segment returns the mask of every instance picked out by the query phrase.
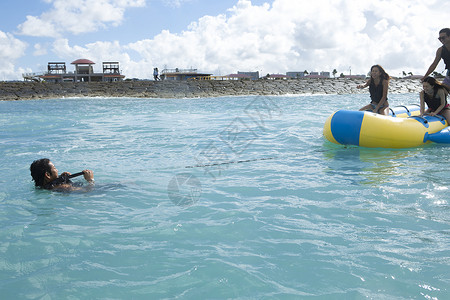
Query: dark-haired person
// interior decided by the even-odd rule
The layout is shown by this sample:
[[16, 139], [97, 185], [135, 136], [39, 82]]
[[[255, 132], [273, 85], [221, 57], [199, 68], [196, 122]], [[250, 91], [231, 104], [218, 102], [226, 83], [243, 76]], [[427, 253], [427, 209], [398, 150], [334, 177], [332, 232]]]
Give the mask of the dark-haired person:
[[[443, 116], [447, 121], [450, 125], [450, 106], [447, 102], [447, 98], [448, 92], [445, 86], [438, 81], [432, 77], [426, 77], [423, 82], [423, 89], [420, 93], [420, 112], [421, 116], [428, 114], [434, 116], [438, 114]], [[426, 103], [428, 107], [425, 111], [425, 103]]]
[[380, 65], [375, 65], [371, 67], [370, 77], [364, 85], [358, 85], [357, 88], [361, 89], [369, 86], [369, 90], [371, 99], [371, 103], [361, 108], [360, 111], [364, 111], [369, 110], [373, 111], [374, 113], [378, 113], [384, 115], [389, 115], [389, 105], [387, 97], [390, 77]]
[[[68, 190], [73, 190], [78, 189], [72, 185], [72, 183], [66, 176], [71, 174], [68, 172], [64, 172], [58, 177], [58, 171], [54, 165], [50, 160], [46, 158], [41, 158], [43, 159], [35, 160], [30, 166], [30, 171], [36, 187], [52, 190], [53, 189]], [[94, 176], [93, 171], [89, 170], [84, 170], [83, 173], [84, 179], [93, 185], [94, 180]]]
[[443, 45], [437, 49], [435, 58], [433, 62], [430, 66], [425, 75], [421, 79], [422, 82], [435, 70], [441, 59], [443, 59], [445, 66], [446, 72], [446, 76], [443, 83], [448, 88], [450, 88], [450, 28], [444, 28], [439, 31], [439, 35], [438, 39]]

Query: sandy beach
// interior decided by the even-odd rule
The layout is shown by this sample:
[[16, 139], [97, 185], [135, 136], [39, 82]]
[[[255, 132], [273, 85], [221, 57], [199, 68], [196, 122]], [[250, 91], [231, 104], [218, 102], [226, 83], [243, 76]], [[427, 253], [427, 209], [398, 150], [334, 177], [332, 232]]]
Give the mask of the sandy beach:
[[[320, 79], [312, 79], [286, 80], [272, 80], [262, 79], [254, 81], [247, 80], [203, 81], [126, 81], [118, 82], [64, 83], [26, 82], [0, 82], [0, 100], [18, 100], [47, 99], [69, 97], [125, 97], [148, 98], [182, 98], [215, 97], [235, 95], [274, 95], [297, 94], [345, 94], [368, 93], [368, 89], [359, 89], [355, 87], [365, 81], [358, 79], [340, 78]], [[399, 94], [404, 93], [418, 93], [423, 87], [418, 79], [391, 79], [389, 93]]]

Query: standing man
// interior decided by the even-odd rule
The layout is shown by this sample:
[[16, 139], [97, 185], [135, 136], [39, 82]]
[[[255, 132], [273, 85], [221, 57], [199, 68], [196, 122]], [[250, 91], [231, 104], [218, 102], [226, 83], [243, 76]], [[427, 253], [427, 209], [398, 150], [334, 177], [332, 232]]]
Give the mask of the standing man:
[[443, 83], [446, 87], [450, 88], [450, 28], [444, 28], [439, 31], [439, 41], [444, 45], [438, 48], [436, 52], [436, 56], [433, 62], [426, 73], [421, 79], [422, 83], [425, 78], [429, 75], [435, 70], [441, 59], [445, 60], [444, 61], [446, 70], [447, 70], [445, 79], [444, 79]]

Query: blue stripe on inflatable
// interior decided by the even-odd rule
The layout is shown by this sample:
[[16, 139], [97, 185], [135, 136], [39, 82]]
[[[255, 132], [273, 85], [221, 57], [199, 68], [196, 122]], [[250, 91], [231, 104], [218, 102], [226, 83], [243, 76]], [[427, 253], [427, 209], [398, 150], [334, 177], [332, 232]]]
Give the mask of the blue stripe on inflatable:
[[335, 113], [331, 121], [330, 125], [332, 134], [336, 141], [341, 144], [346, 145], [359, 145], [360, 132], [362, 123], [364, 116], [364, 112], [356, 111], [340, 110]]
[[428, 141], [426, 140], [432, 141], [436, 143], [450, 143], [450, 127], [447, 127], [442, 130], [438, 132], [431, 134], [429, 134], [427, 133], [424, 138], [424, 142]]

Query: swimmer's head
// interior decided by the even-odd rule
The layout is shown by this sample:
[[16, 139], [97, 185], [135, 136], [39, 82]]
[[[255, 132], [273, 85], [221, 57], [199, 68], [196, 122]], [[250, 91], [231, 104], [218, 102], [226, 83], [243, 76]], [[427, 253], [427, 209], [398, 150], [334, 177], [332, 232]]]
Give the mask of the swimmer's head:
[[53, 164], [52, 164], [48, 158], [41, 158], [43, 159], [36, 160], [31, 164], [30, 169], [31, 175], [35, 183], [35, 186], [42, 187], [45, 183], [45, 179], [47, 174], [47, 177], [53, 177], [52, 174], [52, 167], [54, 168]]

